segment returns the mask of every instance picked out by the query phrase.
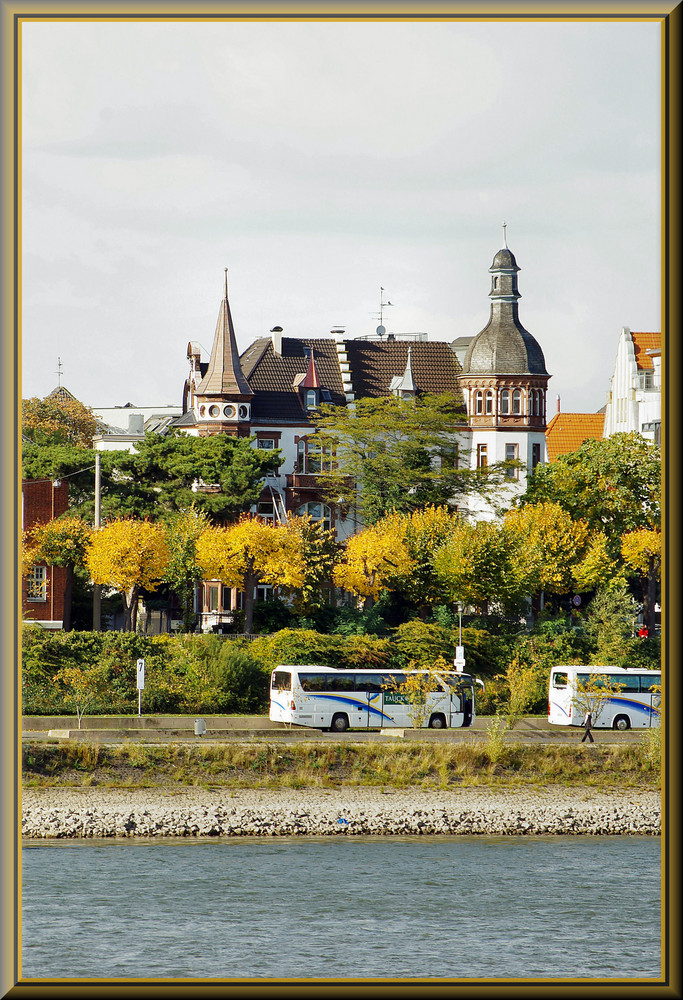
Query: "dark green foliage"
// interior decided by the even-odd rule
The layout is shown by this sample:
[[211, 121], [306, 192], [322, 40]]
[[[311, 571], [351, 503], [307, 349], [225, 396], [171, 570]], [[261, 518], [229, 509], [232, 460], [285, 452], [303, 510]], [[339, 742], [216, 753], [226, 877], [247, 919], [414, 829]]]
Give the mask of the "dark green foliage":
[[245, 651], [224, 643], [214, 666], [214, 673], [216, 692], [216, 711], [228, 714], [258, 714], [267, 712], [269, 703], [269, 685], [268, 676], [259, 662]]

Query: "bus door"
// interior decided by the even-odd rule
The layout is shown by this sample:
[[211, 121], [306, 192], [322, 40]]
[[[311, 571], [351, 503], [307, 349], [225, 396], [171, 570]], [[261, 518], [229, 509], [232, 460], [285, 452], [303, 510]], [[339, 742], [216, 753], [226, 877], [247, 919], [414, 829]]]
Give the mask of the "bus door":
[[381, 674], [363, 676], [356, 674], [356, 699], [358, 703], [358, 722], [350, 721], [351, 726], [358, 728], [381, 728], [383, 724], [383, 689], [382, 684], [383, 678]]
[[468, 727], [472, 726], [473, 716], [474, 696], [473, 687], [470, 682], [461, 682], [459, 690], [462, 706], [463, 718], [462, 727]]

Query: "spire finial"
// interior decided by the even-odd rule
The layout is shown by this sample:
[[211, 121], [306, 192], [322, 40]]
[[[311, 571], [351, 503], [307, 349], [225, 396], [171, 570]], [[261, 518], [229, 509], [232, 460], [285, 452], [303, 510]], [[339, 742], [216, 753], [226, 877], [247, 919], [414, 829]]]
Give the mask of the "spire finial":
[[224, 296], [227, 301], [228, 294], [227, 287], [227, 279], [228, 269], [226, 266], [224, 269]]
[[61, 384], [62, 364], [60, 356], [57, 360], [57, 367], [58, 383], [58, 387], [61, 388]]
[[506, 222], [503, 222], [502, 227], [503, 225], [504, 244], [506, 249], [508, 249], [506, 235], [506, 230], [507, 226]]

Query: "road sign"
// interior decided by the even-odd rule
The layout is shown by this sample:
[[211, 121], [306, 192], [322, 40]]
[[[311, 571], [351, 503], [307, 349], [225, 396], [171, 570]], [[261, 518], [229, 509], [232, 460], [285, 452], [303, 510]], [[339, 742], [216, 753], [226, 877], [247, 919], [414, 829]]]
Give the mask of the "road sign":
[[145, 672], [145, 662], [144, 658], [137, 659], [137, 689], [140, 690], [144, 689], [145, 685], [144, 670]]

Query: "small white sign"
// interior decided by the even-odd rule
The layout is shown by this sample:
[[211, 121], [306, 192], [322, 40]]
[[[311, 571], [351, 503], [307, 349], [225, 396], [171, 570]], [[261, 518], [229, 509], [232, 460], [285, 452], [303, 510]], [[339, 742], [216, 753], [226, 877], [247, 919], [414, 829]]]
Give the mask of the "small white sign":
[[456, 659], [465, 661], [465, 657], [464, 646], [460, 645], [456, 647]]
[[144, 658], [137, 659], [137, 689], [140, 690], [144, 689], [145, 685], [144, 675], [145, 667], [145, 662]]

